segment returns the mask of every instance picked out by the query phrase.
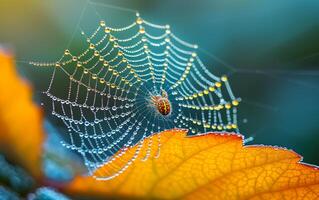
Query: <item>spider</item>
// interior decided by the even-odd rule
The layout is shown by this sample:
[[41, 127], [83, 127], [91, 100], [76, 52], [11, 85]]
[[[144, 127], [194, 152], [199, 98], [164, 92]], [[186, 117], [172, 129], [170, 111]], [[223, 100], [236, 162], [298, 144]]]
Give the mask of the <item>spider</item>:
[[171, 112], [171, 104], [169, 100], [168, 99], [168, 95], [166, 91], [162, 90], [162, 94], [160, 95], [155, 95], [151, 97], [151, 100], [152, 104], [157, 110], [161, 115], [166, 116], [170, 114]]

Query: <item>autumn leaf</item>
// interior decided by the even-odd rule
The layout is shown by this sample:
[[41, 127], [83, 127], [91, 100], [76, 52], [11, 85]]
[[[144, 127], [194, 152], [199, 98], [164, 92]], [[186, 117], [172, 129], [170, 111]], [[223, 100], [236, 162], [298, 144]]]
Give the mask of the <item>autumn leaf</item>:
[[[66, 192], [83, 196], [96, 196], [126, 198], [149, 199], [270, 199], [319, 199], [319, 173], [318, 168], [300, 163], [301, 156], [292, 151], [281, 148], [262, 146], [243, 146], [243, 137], [235, 134], [216, 134], [212, 133], [204, 135], [190, 137], [183, 131], [174, 130], [161, 133], [162, 141], [161, 154], [159, 158], [153, 158], [157, 151], [157, 135], [147, 139], [143, 142], [142, 150], [137, 160], [144, 159], [148, 144], [152, 140], [153, 144], [152, 155], [146, 162], [140, 161], [134, 162], [130, 168], [121, 175], [109, 181], [98, 181], [91, 177], [78, 177], [65, 188]], [[120, 160], [115, 161], [114, 165], [107, 165], [99, 169], [95, 175], [105, 175], [114, 172], [114, 168], [121, 166], [132, 156], [136, 146], [129, 150], [128, 156]]]
[[32, 101], [32, 91], [29, 85], [19, 77], [16, 71], [13, 58], [7, 53], [0, 51], [0, 75], [1, 73], [0, 83], [0, 150], [10, 156], [7, 157], [13, 158], [15, 162], [25, 167], [34, 177], [41, 177], [41, 163], [42, 145], [44, 138], [44, 134], [42, 124], [43, 123], [41, 111]]

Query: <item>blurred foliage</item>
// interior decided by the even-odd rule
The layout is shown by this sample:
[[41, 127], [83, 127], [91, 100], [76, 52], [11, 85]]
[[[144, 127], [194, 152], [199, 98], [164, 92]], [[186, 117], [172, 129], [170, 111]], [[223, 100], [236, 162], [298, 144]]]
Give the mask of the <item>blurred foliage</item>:
[[35, 186], [35, 182], [34, 180], [25, 170], [18, 166], [14, 166], [10, 164], [5, 160], [4, 156], [0, 154], [0, 180], [3, 184], [4, 183], [16, 191], [22, 193], [28, 191], [29, 191]]
[[[23, 196], [27, 196], [29, 200], [68, 200], [69, 198], [57, 192], [51, 188], [43, 187], [45, 188], [38, 188], [35, 193], [29, 193], [40, 183], [35, 183], [35, 181], [24, 169], [19, 166], [15, 166], [7, 162], [3, 155], [0, 154], [0, 199], [3, 200], [16, 200], [20, 199], [19, 194]], [[55, 170], [50, 171], [55, 173]], [[1, 186], [1, 185], [5, 185], [7, 187]]]
[[18, 195], [15, 193], [11, 191], [10, 191], [4, 187], [0, 185], [0, 198], [3, 200], [18, 200], [20, 199]]
[[42, 188], [37, 189], [35, 193], [31, 194], [29, 194], [28, 199], [31, 200], [69, 200], [69, 198], [62, 194], [55, 191], [54, 189], [46, 187], [42, 187]]
[[[34, 177], [41, 178], [41, 173], [39, 169], [41, 165], [42, 146], [45, 136], [42, 123], [42, 114], [39, 108], [32, 100], [32, 90], [29, 84], [21, 79], [17, 74], [13, 57], [10, 53], [0, 48], [0, 73], [2, 77], [0, 80], [0, 106], [1, 104], [0, 113], [0, 150], [6, 154], [10, 159], [13, 158], [29, 171]], [[26, 158], [25, 154], [29, 155]]]

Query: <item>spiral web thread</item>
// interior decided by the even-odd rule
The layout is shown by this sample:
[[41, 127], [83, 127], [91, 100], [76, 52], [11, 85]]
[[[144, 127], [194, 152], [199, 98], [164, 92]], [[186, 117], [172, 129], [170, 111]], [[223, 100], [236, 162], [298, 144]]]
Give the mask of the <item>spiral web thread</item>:
[[[209, 132], [238, 132], [237, 119], [237, 109], [240, 99], [234, 96], [226, 76], [218, 77], [211, 73], [203, 63], [196, 53], [197, 46], [184, 41], [172, 33], [168, 25], [157, 25], [144, 20], [137, 13], [135, 21], [126, 27], [118, 28], [108, 27], [104, 21], [100, 22], [98, 26], [92, 34], [81, 33], [85, 40], [85, 49], [77, 55], [67, 49], [59, 61], [51, 63], [45, 62], [30, 62], [33, 66], [54, 67], [51, 81], [45, 95], [50, 103], [45, 107], [51, 110], [52, 115], [63, 122], [68, 131], [68, 141], [61, 141], [64, 146], [81, 154], [90, 173], [98, 180], [109, 180], [118, 176], [122, 173], [134, 162], [141, 152], [144, 139], [149, 136], [157, 137], [156, 142], [148, 142], [146, 151], [142, 161], [147, 160], [151, 155], [160, 156], [161, 140], [161, 135], [156, 133], [173, 128], [188, 129], [191, 135]], [[151, 96], [160, 95], [162, 91], [166, 91], [171, 105], [171, 114], [167, 116], [162, 116], [150, 102]], [[130, 159], [125, 158], [121, 166], [115, 165], [115, 160], [121, 160], [133, 144], [137, 144], [137, 148]], [[59, 73], [69, 79], [68, 88], [61, 88], [57, 79]], [[111, 165], [115, 171], [94, 172], [105, 165]], [[157, 145], [155, 153], [151, 153], [152, 145]]]

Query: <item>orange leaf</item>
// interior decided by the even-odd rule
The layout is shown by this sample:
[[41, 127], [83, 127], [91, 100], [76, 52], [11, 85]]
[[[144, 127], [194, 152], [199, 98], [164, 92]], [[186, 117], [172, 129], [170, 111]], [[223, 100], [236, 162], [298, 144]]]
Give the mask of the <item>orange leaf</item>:
[[30, 86], [19, 77], [13, 62], [13, 58], [2, 51], [0, 51], [0, 98], [0, 150], [8, 155], [12, 159], [26, 168], [30, 173], [36, 177], [41, 177], [41, 165], [42, 145], [44, 138], [42, 123], [42, 115], [40, 110], [32, 101], [32, 92]]
[[[98, 181], [91, 177], [78, 177], [64, 189], [67, 193], [75, 195], [95, 196], [144, 199], [319, 199], [319, 173], [318, 168], [299, 163], [301, 157], [295, 152], [280, 148], [261, 146], [242, 146], [242, 136], [233, 134], [209, 134], [200, 136], [186, 137], [184, 132], [174, 130], [161, 133], [163, 142], [160, 157], [156, 159], [151, 157], [146, 161], [135, 161], [126, 172], [109, 181]], [[97, 170], [96, 175], [112, 173], [115, 166], [124, 164], [118, 159], [113, 165], [107, 165]], [[151, 139], [156, 146], [157, 135], [145, 140], [140, 155], [137, 160], [144, 158], [148, 143]], [[133, 155], [134, 151], [137, 147], [135, 146], [127, 153], [131, 156], [125, 156], [124, 160]], [[152, 150], [153, 157], [156, 151], [155, 146]]]

